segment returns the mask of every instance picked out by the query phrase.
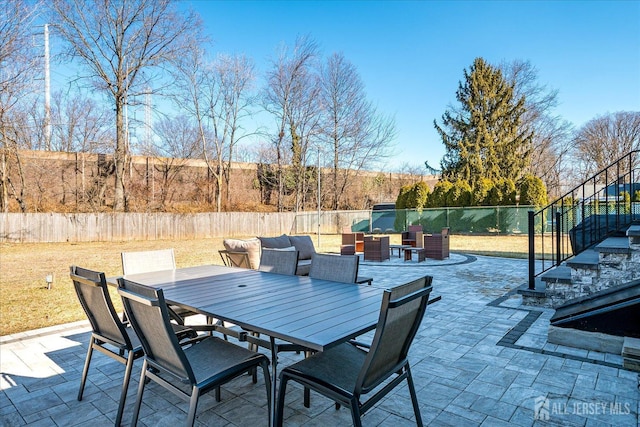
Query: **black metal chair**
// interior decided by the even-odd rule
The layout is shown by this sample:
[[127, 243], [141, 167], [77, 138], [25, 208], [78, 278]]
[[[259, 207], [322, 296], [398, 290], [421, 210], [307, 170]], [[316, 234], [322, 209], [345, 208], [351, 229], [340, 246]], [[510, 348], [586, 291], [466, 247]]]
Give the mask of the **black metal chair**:
[[263, 248], [261, 253], [260, 264], [258, 270], [280, 274], [292, 275], [296, 274], [298, 259], [298, 250], [284, 250]]
[[[214, 336], [203, 336], [193, 341], [194, 345], [183, 348], [172, 332], [168, 309], [161, 289], [154, 289], [120, 278], [118, 291], [122, 298], [129, 319], [141, 342], [145, 354], [132, 422], [132, 426], [137, 424], [146, 381], [152, 380], [190, 403], [187, 422], [190, 427], [194, 424], [197, 406], [200, 395], [215, 389], [241, 375], [259, 367], [263, 370], [267, 394], [268, 409], [271, 404], [270, 388], [271, 384], [268, 367], [269, 361], [267, 357]], [[183, 391], [184, 386], [190, 387], [190, 391]]]
[[[427, 276], [384, 292], [379, 320], [373, 340], [367, 351], [356, 343], [345, 343], [314, 355], [283, 369], [280, 374], [280, 386], [277, 401], [275, 425], [282, 427], [285, 396], [288, 381], [295, 381], [333, 400], [338, 404], [350, 407], [354, 426], [361, 426], [361, 416], [399, 384], [406, 379], [413, 406], [417, 425], [422, 427], [422, 421], [407, 355], [424, 315], [431, 290], [431, 277]], [[367, 394], [373, 391], [387, 380], [389, 381], [366, 400], [361, 399]]]
[[309, 277], [346, 283], [355, 283], [358, 274], [359, 262], [359, 257], [356, 255], [345, 255], [323, 254], [315, 253], [312, 257], [311, 268], [309, 273]]
[[[109, 294], [104, 273], [90, 270], [75, 266], [70, 266], [70, 276], [80, 303], [92, 327], [92, 332], [87, 352], [77, 399], [81, 401], [93, 353], [96, 350], [126, 365], [115, 425], [119, 427], [125, 403], [128, 386], [134, 360], [143, 355], [141, 344], [134, 331], [124, 323], [121, 320], [116, 312]], [[194, 337], [198, 335], [192, 330], [183, 326], [174, 325], [174, 333], [178, 333], [180, 338]]]

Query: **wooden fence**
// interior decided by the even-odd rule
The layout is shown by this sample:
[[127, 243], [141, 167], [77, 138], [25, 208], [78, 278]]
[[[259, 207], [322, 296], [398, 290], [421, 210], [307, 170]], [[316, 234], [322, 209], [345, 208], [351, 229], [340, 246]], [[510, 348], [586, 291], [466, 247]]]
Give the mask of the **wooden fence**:
[[274, 236], [282, 234], [314, 234], [318, 232], [328, 234], [341, 233], [341, 228], [370, 218], [370, 211], [335, 211], [327, 212], [281, 213], [226, 212], [220, 213], [179, 214], [159, 213], [77, 213], [73, 214], [55, 213], [3, 213], [0, 225], [0, 242], [26, 243], [51, 242], [134, 241], [141, 240], [183, 239], [243, 236]]

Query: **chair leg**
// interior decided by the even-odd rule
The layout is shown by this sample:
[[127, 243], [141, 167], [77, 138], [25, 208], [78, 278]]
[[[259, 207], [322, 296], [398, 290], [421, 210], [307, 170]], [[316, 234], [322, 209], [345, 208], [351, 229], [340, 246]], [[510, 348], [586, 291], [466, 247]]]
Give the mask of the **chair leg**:
[[215, 398], [216, 402], [220, 402], [221, 400], [221, 387], [219, 386], [215, 388]]
[[147, 381], [146, 374], [148, 367], [147, 361], [144, 360], [141, 372], [141, 375], [139, 383], [133, 415], [131, 426], [136, 426], [138, 419], [141, 406], [142, 399], [145, 385]]
[[354, 427], [362, 427], [360, 410], [357, 398], [354, 397], [351, 401], [351, 412], [352, 416], [353, 424]]
[[80, 386], [79, 391], [77, 398], [78, 402], [82, 400], [83, 393], [88, 372], [92, 356], [94, 340], [93, 334], [90, 339], [84, 366], [83, 369]]
[[[253, 384], [257, 384], [257, 368], [252, 368], [249, 373], [252, 377], [252, 380]], [[257, 344], [249, 343], [247, 348], [251, 351], [257, 352], [259, 351], [259, 347]], [[260, 335], [261, 334], [255, 332], [251, 332], [251, 334], [255, 337], [259, 337]]]
[[423, 426], [420, 410], [415, 389], [414, 384], [408, 363], [406, 366], [407, 378], [408, 386], [411, 398], [417, 425], [419, 427]]
[[268, 413], [271, 414], [271, 405], [274, 404], [272, 400], [276, 397], [274, 395], [272, 398], [271, 391], [271, 376], [269, 370], [269, 366], [267, 362], [264, 362], [261, 366], [263, 370], [263, 374], [265, 382], [267, 393], [268, 409]]
[[309, 388], [305, 386], [304, 388], [303, 397], [303, 401], [304, 407], [309, 408], [310, 406], [310, 390]]
[[[303, 398], [303, 403], [304, 407], [309, 408], [310, 408], [310, 390], [308, 387], [304, 387]], [[310, 357], [314, 353], [310, 351], [305, 351], [304, 356], [306, 358]]]
[[275, 418], [274, 423], [274, 427], [283, 427], [283, 417], [285, 397], [286, 391], [286, 387], [288, 380], [288, 376], [280, 374], [280, 384], [277, 398], [275, 403], [276, 405]]
[[127, 361], [122, 387], [122, 389], [117, 413], [115, 423], [116, 427], [120, 425], [125, 405], [126, 397], [131, 374], [134, 360], [134, 352], [129, 350]]
[[195, 421], [195, 416], [197, 408], [198, 401], [200, 393], [200, 389], [195, 385], [192, 389], [192, 393], [190, 399], [190, 403], [187, 421], [186, 426], [193, 426]]

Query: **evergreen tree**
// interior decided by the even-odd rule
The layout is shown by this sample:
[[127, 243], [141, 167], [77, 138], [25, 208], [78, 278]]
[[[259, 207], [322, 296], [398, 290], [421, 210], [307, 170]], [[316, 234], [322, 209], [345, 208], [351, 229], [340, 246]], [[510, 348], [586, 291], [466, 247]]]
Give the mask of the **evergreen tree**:
[[456, 95], [461, 107], [452, 111], [446, 111], [442, 118], [442, 127], [434, 120], [434, 126], [440, 135], [445, 146], [445, 154], [441, 162], [442, 177], [451, 181], [464, 179], [474, 188], [481, 178], [487, 178], [495, 182], [500, 179], [509, 179], [515, 182], [521, 177], [530, 161], [530, 148], [533, 134], [527, 130], [518, 130], [525, 110], [525, 101], [524, 96], [518, 99], [514, 98], [514, 87], [504, 77], [499, 69], [488, 64], [481, 58], [476, 58], [469, 71], [464, 71], [465, 82], [460, 82]]

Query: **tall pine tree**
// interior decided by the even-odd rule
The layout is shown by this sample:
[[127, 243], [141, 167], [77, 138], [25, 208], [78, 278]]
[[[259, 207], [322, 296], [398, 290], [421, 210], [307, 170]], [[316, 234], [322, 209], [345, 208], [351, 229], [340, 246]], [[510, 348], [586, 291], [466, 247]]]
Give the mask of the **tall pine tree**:
[[460, 104], [459, 108], [446, 112], [442, 117], [442, 128], [434, 119], [434, 125], [441, 137], [446, 151], [441, 163], [442, 177], [451, 181], [464, 179], [474, 187], [483, 178], [496, 182], [501, 179], [509, 179], [515, 182], [525, 173], [525, 167], [529, 164], [532, 135], [530, 130], [520, 131], [519, 126], [525, 110], [525, 98], [515, 99], [513, 87], [504, 77], [499, 69], [490, 65], [481, 58], [476, 58], [469, 71], [464, 70], [465, 82], [460, 82], [456, 97]]

